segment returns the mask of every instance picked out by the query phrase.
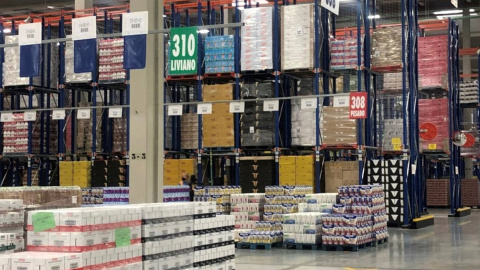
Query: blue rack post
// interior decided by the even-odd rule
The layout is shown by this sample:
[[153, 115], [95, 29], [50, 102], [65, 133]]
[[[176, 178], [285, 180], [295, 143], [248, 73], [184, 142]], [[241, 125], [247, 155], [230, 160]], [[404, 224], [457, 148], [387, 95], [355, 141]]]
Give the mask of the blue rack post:
[[[280, 90], [280, 30], [279, 9], [278, 0], [275, 0], [274, 3], [273, 26], [273, 64], [275, 81], [274, 86], [274, 97], [278, 98]], [[274, 150], [275, 172], [274, 185], [279, 185], [279, 171], [280, 139], [279, 116], [279, 112], [278, 110], [274, 112], [274, 130], [275, 128], [274, 141], [275, 146]]]
[[[202, 75], [203, 49], [202, 51], [203, 46], [202, 37], [201, 33], [197, 33], [198, 43], [198, 49], [197, 58], [198, 56], [197, 65], [197, 97], [199, 102], [203, 101], [202, 88]], [[202, 156], [203, 149], [202, 141], [203, 143], [202, 128], [203, 124], [202, 123], [203, 118], [201, 114], [198, 114], [198, 138], [197, 161], [197, 176], [199, 186], [203, 183], [202, 162]], [[201, 1], [198, 1], [198, 10], [197, 17], [198, 15], [197, 25], [200, 26], [202, 25], [202, 5]]]
[[[235, 132], [234, 145], [235, 158], [234, 163], [234, 184], [238, 186], [240, 183], [240, 121], [240, 114], [236, 113], [234, 115], [234, 128]], [[234, 44], [234, 61], [235, 83], [235, 87], [234, 96], [235, 100], [240, 100], [240, 43], [241, 45], [240, 36], [240, 29], [235, 27]], [[235, 0], [235, 21], [236, 23], [240, 22], [240, 11], [238, 7], [239, 1]]]
[[[363, 0], [357, 0], [357, 71], [358, 87], [357, 91], [360, 92], [362, 91], [362, 75], [363, 73], [361, 68], [362, 64], [362, 60], [361, 53], [362, 50], [361, 45], [362, 39], [361, 35], [362, 31], [362, 17], [361, 19], [362, 12]], [[357, 122], [357, 148], [359, 168], [359, 184], [361, 185], [363, 181], [363, 168], [364, 164], [363, 159], [363, 147], [362, 149], [363, 141], [363, 119], [358, 119]], [[364, 31], [367, 32], [367, 30]]]
[[[4, 52], [4, 48], [0, 48], [0, 89], [3, 89], [3, 72]], [[0, 153], [3, 154], [4, 145], [3, 134], [3, 124], [4, 123], [0, 122], [0, 139], [1, 137], [0, 146]], [[2, 45], [5, 43], [4, 36], [4, 29], [5, 29], [2, 21], [0, 21], [0, 45]], [[0, 186], [3, 181], [4, 177], [3, 163], [0, 158]], [[0, 91], [0, 111], [4, 111], [4, 96], [3, 91]]]
[[[318, 0], [315, 0], [314, 5], [314, 69], [314, 94], [318, 96], [320, 93], [319, 89], [320, 87], [319, 83], [320, 77], [320, 31], [319, 27], [320, 21], [320, 10], [319, 6], [320, 4]], [[321, 192], [321, 182], [322, 168], [320, 160], [321, 143], [320, 120], [320, 98], [317, 98], [317, 107], [315, 113], [315, 128], [316, 132], [315, 155], [315, 180], [316, 192], [319, 193]]]
[[[59, 50], [59, 89], [58, 108], [64, 108], [65, 92], [65, 84], [64, 80], [65, 72], [65, 43], [60, 41]], [[64, 154], [63, 148], [64, 134], [63, 129], [65, 120], [61, 118], [58, 122], [58, 141], [57, 139], [58, 145], [58, 154], [59, 162], [63, 161], [63, 152]], [[63, 14], [60, 19], [59, 30], [59, 38], [65, 38], [65, 28], [64, 30], [65, 22]], [[94, 119], [95, 122], [95, 116]], [[48, 126], [48, 120], [47, 123]]]
[[407, 62], [405, 58], [407, 49], [406, 46], [407, 43], [405, 38], [406, 30], [405, 32], [406, 22], [406, 12], [407, 12], [405, 0], [401, 0], [401, 4], [402, 20], [401, 24], [402, 32], [402, 95], [403, 117], [403, 150], [402, 165], [403, 173], [402, 171], [403, 181], [403, 200], [404, 204], [403, 225], [407, 227], [410, 223], [409, 216], [410, 215], [409, 210], [410, 209], [408, 191], [408, 187], [407, 187], [409, 175], [409, 161], [408, 150], [407, 150], [409, 138], [407, 134], [408, 121], [407, 117], [408, 113], [407, 112], [408, 108], [407, 101]]

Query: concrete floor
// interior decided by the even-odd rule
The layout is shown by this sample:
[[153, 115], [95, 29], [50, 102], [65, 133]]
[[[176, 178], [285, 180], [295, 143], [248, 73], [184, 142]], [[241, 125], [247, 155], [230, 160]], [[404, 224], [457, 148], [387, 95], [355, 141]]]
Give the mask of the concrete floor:
[[390, 238], [388, 243], [377, 247], [371, 247], [355, 252], [346, 252], [274, 249], [270, 251], [260, 250], [236, 250], [236, 270], [311, 270], [318, 269], [329, 270], [340, 269], [344, 270], [367, 269], [371, 270], [376, 269], [480, 269], [480, 210], [473, 209], [471, 216], [460, 218], [448, 218], [448, 209], [434, 209], [429, 212], [435, 216], [435, 225], [418, 230], [408, 230], [393, 228], [389, 228]]

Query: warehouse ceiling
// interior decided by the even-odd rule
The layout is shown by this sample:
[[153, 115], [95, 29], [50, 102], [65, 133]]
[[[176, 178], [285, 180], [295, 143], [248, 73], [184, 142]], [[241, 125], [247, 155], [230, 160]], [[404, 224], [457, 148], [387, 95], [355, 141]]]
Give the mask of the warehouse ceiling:
[[[11, 0], [13, 1], [5, 0], [0, 0], [0, 16], [12, 16], [30, 13], [43, 13], [57, 9], [74, 9], [75, 4], [75, 0]], [[119, 5], [124, 4], [129, 2], [129, 0], [94, 0], [94, 5], [99, 7]]]

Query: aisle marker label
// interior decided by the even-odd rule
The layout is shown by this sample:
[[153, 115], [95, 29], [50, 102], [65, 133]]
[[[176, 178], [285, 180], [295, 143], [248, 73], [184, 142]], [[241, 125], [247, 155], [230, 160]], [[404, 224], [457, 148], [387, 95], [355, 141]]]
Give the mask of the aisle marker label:
[[458, 0], [451, 0], [452, 5], [454, 5], [457, 9], [458, 7]]
[[13, 113], [1, 113], [1, 122], [12, 122], [13, 120]]
[[279, 111], [279, 100], [274, 100], [270, 101], [264, 101], [263, 106], [263, 110], [266, 112], [270, 112]]
[[24, 121], [36, 121], [36, 114], [37, 116], [36, 112], [25, 112], [24, 115]]
[[66, 110], [53, 110], [52, 115], [52, 119], [55, 120], [61, 120], [65, 119], [66, 114], [65, 111]]
[[317, 98], [304, 98], [302, 99], [301, 100], [301, 108], [302, 110], [307, 109], [316, 109], [318, 105], [317, 102]]
[[229, 108], [230, 113], [244, 113], [245, 109], [245, 102], [230, 102], [230, 110]]
[[350, 105], [349, 100], [350, 100], [348, 96], [341, 96], [339, 97], [334, 97], [334, 100], [333, 107], [348, 107]]
[[121, 108], [109, 108], [109, 118], [122, 118], [123, 109]]
[[148, 34], [148, 11], [142, 11], [140, 12], [136, 12], [126, 13], [122, 14], [122, 36], [139, 35], [144, 35]]
[[28, 45], [41, 44], [42, 40], [42, 24], [40, 22], [36, 23], [22, 24], [19, 27], [19, 44], [20, 46], [24, 45]]
[[181, 105], [169, 105], [168, 108], [168, 116], [181, 116], [183, 112], [183, 106]]
[[91, 115], [90, 109], [79, 109], [77, 112], [77, 119], [90, 119], [90, 113]]
[[171, 28], [170, 35], [170, 45], [169, 62], [168, 66], [170, 75], [180, 75], [197, 74], [197, 67], [198, 39], [197, 27], [182, 27], [180, 28]]
[[367, 118], [367, 109], [368, 101], [367, 97], [368, 97], [366, 92], [351, 92], [350, 95], [350, 109], [349, 118], [352, 119], [363, 119]]
[[321, 0], [321, 6], [325, 8], [330, 11], [336, 15], [339, 15], [339, 8], [340, 0]]
[[72, 40], [77, 40], [96, 39], [97, 35], [97, 33], [96, 16], [91, 16], [87, 17], [77, 18], [72, 19]]
[[198, 104], [197, 107], [197, 113], [200, 114], [212, 114], [212, 104], [210, 103], [206, 103], [202, 104]]

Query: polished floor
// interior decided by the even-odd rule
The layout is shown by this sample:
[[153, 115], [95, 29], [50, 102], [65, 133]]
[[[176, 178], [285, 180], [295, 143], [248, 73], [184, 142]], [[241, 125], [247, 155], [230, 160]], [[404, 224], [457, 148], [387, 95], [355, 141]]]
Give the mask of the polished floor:
[[434, 209], [429, 211], [435, 216], [435, 225], [418, 230], [406, 230], [389, 227], [390, 239], [389, 243], [376, 247], [371, 247], [355, 252], [345, 252], [274, 249], [270, 251], [260, 250], [236, 250], [236, 270], [305, 270], [322, 269], [326, 270], [385, 269], [480, 269], [480, 210], [473, 209], [471, 216], [460, 218], [448, 218], [448, 209]]

